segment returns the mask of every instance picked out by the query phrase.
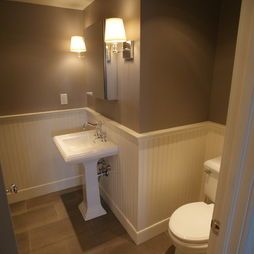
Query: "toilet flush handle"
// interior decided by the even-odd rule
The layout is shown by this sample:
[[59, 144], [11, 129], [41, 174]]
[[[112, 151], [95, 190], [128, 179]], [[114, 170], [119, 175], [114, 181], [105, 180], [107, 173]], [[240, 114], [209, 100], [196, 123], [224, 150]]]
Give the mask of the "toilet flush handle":
[[213, 174], [212, 173], [212, 171], [208, 169], [205, 169], [204, 172], [209, 175]]
[[218, 235], [220, 230], [220, 221], [219, 221], [215, 219], [214, 218], [211, 222], [211, 226], [212, 232], [216, 235]]

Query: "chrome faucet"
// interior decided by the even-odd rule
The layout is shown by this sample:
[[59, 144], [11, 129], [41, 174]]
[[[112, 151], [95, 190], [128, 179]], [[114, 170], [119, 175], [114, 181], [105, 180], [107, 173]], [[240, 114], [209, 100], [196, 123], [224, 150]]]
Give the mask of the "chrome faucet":
[[95, 133], [96, 138], [102, 139], [100, 140], [104, 142], [108, 141], [107, 140], [106, 137], [106, 133], [102, 131], [102, 121], [99, 121], [95, 123], [92, 123], [88, 121], [84, 123], [82, 127], [84, 131], [86, 130], [87, 126], [95, 127], [96, 132]]

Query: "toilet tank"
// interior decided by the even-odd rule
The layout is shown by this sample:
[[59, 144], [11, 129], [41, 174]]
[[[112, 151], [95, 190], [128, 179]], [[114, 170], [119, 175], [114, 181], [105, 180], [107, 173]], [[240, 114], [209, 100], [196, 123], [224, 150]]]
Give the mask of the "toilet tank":
[[204, 165], [205, 179], [204, 189], [204, 193], [207, 198], [213, 202], [215, 202], [216, 193], [218, 180], [219, 173], [220, 169], [221, 161], [221, 157], [222, 156], [218, 157], [205, 161]]

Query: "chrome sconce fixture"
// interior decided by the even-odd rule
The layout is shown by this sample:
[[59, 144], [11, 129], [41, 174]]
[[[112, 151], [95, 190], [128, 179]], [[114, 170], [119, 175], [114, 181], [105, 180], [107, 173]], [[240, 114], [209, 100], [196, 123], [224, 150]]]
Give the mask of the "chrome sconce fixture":
[[86, 52], [86, 47], [84, 39], [82, 36], [72, 36], [71, 39], [70, 47], [70, 51], [73, 52], [78, 53], [79, 58], [80, 57], [83, 56], [83, 53]]
[[134, 41], [128, 41], [126, 37], [126, 34], [123, 19], [119, 18], [110, 18], [105, 20], [105, 36], [104, 40], [106, 44], [106, 57], [108, 62], [109, 62], [111, 58], [110, 57], [111, 53], [122, 53], [123, 58], [126, 60], [133, 60], [134, 58]]

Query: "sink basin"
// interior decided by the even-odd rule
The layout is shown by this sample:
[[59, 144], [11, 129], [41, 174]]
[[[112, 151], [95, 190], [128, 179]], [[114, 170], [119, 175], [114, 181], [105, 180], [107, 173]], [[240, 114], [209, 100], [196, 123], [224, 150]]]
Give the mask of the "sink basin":
[[91, 131], [86, 131], [56, 136], [53, 139], [58, 149], [64, 160], [68, 163], [83, 163], [84, 167], [83, 188], [83, 195], [84, 199], [79, 206], [79, 209], [85, 221], [104, 215], [106, 212], [104, 208], [102, 207], [100, 199], [99, 186], [97, 172], [97, 163], [99, 159], [118, 154], [118, 147], [113, 143], [109, 141], [103, 141], [95, 137], [95, 131], [93, 130]]
[[113, 143], [109, 141], [104, 142], [97, 138], [95, 138], [95, 130], [85, 131], [74, 133], [57, 136], [53, 139], [65, 162], [72, 163], [78, 163], [101, 158], [111, 156], [117, 154], [118, 150], [117, 146]]

